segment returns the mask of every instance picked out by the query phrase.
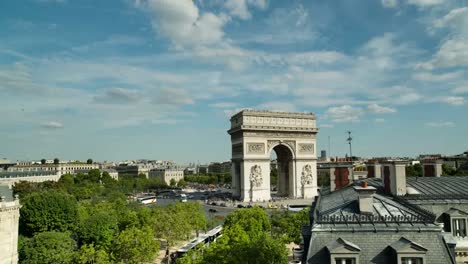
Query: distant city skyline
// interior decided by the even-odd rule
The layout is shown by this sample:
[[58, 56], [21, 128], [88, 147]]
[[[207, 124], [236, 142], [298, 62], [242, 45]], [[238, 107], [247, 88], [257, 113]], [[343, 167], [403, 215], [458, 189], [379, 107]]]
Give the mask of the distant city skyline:
[[[353, 131], [353, 155], [366, 157], [379, 156], [415, 156], [427, 153], [458, 154], [468, 150], [468, 102], [468, 6], [464, 1], [406, 0], [314, 1], [233, 0], [219, 1], [119, 0], [115, 1], [26, 0], [0, 2], [0, 92], [1, 96], [0, 157], [12, 160], [35, 160], [43, 158], [110, 160], [154, 159], [173, 160], [180, 163], [230, 160], [229, 116], [241, 109], [248, 108], [316, 113], [318, 128], [317, 151], [327, 150], [327, 155], [344, 157], [349, 151], [346, 131]], [[331, 154], [328, 150], [328, 136], [331, 140]]]

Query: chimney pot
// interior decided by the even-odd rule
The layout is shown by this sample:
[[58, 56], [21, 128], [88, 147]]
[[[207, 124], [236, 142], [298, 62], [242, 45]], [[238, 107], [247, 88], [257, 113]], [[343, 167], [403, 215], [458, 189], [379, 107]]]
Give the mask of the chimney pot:
[[373, 197], [376, 192], [377, 188], [370, 186], [363, 187], [365, 186], [354, 186], [354, 190], [356, 191], [358, 195], [359, 209], [361, 214], [373, 214]]

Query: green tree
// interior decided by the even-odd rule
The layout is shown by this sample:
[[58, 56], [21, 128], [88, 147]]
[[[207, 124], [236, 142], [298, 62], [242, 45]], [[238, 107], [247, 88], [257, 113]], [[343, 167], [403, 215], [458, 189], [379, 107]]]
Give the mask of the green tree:
[[67, 190], [72, 188], [74, 186], [75, 182], [74, 176], [70, 174], [65, 174], [61, 176], [58, 182], [59, 184], [60, 185], [66, 188]]
[[39, 263], [43, 264], [68, 263], [74, 263], [76, 244], [74, 240], [70, 238], [69, 233], [65, 233], [52, 231], [50, 232], [44, 232], [38, 233], [31, 239], [30, 239], [24, 244], [20, 253], [20, 259], [22, 264], [35, 264]]
[[93, 183], [100, 183], [101, 177], [101, 173], [99, 169], [93, 169], [88, 172], [88, 174], [84, 178]]
[[97, 246], [95, 247], [101, 248], [101, 247], [106, 249], [110, 247], [115, 234], [118, 232], [118, 221], [116, 216], [112, 211], [104, 210], [95, 210], [98, 212], [92, 214], [86, 219], [82, 221], [78, 230], [78, 235], [79, 241], [81, 245], [86, 244], [93, 244]]
[[[184, 264], [201, 264], [216, 263], [225, 264], [236, 263], [259, 264], [263, 263], [282, 264], [288, 263], [287, 250], [282, 241], [273, 239], [269, 233], [269, 225], [265, 223], [265, 217], [268, 222], [268, 220], [265, 212], [258, 208], [239, 210], [231, 214], [233, 217], [228, 216], [229, 223], [225, 222], [222, 236], [218, 240], [205, 250], [203, 254], [188, 254], [187, 257], [181, 258], [178, 262]], [[255, 218], [251, 220], [248, 218]]]
[[270, 179], [271, 177], [270, 184], [271, 186], [275, 186], [277, 185], [278, 173], [277, 169], [275, 167], [271, 169], [270, 174]]
[[38, 191], [39, 189], [37, 184], [27, 181], [18, 181], [20, 182], [16, 182], [13, 186], [13, 194], [16, 195], [20, 195], [18, 196], [22, 199], [25, 196], [34, 192]]
[[86, 244], [81, 247], [77, 257], [77, 262], [81, 264], [110, 264], [109, 255], [104, 249], [96, 249], [93, 244]]
[[148, 262], [153, 261], [160, 247], [159, 242], [154, 239], [154, 234], [150, 228], [146, 228], [140, 229], [132, 227], [121, 232], [116, 239], [114, 247], [114, 255], [117, 261], [121, 261], [124, 263], [135, 264], [144, 262]]
[[325, 186], [329, 186], [330, 184], [330, 176], [329, 172], [324, 172], [326, 173], [322, 173], [318, 174], [317, 184], [322, 187]]
[[225, 228], [229, 228], [234, 225], [238, 225], [250, 235], [255, 236], [255, 234], [259, 234], [265, 232], [271, 232], [271, 225], [267, 215], [264, 210], [258, 207], [254, 207], [252, 208], [246, 208], [234, 211], [234, 212], [227, 216], [224, 226]]
[[272, 227], [272, 233], [274, 237], [280, 239], [286, 243], [295, 242], [293, 243], [299, 244], [301, 241], [301, 234], [302, 226], [309, 224], [309, 209], [305, 209], [299, 212], [290, 212], [286, 211], [277, 213], [272, 215], [271, 219]]
[[184, 179], [181, 179], [177, 184], [178, 187], [184, 188], [188, 185], [187, 184]]
[[457, 170], [455, 168], [445, 165], [447, 164], [442, 164], [442, 175], [447, 176], [453, 176], [457, 175]]
[[423, 173], [423, 169], [421, 165], [422, 164], [413, 164], [415, 165], [410, 165], [406, 166], [405, 170], [406, 174], [406, 176], [411, 177], [422, 177]]
[[93, 160], [90, 158], [89, 158], [86, 163], [89, 164], [93, 164]]
[[78, 218], [78, 208], [76, 199], [72, 196], [61, 192], [51, 191], [45, 191], [43, 192], [37, 192], [27, 196], [22, 201], [22, 207], [20, 210], [20, 231], [27, 236], [32, 236], [35, 232], [54, 231], [64, 232], [69, 230], [73, 231], [76, 226]]
[[46, 164], [46, 159], [41, 159], [41, 164]]
[[175, 187], [177, 183], [175, 179], [172, 178], [170, 181], [170, 185], [171, 187]]
[[53, 164], [59, 164], [59, 159], [57, 158], [55, 158], [53, 162], [55, 163]]

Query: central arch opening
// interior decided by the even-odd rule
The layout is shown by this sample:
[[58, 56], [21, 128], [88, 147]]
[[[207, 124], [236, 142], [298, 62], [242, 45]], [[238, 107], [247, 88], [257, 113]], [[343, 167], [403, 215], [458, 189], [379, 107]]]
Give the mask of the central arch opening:
[[293, 195], [292, 191], [293, 187], [293, 181], [292, 177], [293, 173], [293, 155], [291, 150], [287, 146], [280, 144], [273, 148], [270, 154], [270, 167], [271, 165], [270, 181], [272, 193], [272, 197], [276, 196], [279, 197], [289, 197]]

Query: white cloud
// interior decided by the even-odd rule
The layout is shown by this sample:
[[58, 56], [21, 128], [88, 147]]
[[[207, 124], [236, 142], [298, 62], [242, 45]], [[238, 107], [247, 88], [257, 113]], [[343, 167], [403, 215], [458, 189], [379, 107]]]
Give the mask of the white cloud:
[[210, 103], [210, 107], [217, 108], [233, 108], [237, 106], [237, 103], [231, 102], [219, 102], [211, 104]]
[[463, 77], [463, 72], [459, 71], [454, 71], [456, 72], [452, 72], [440, 74], [433, 74], [430, 72], [423, 72], [415, 73], [413, 76], [414, 79], [422, 81], [431, 82], [443, 82], [452, 80], [456, 80], [462, 77]]
[[93, 102], [97, 103], [110, 104], [120, 104], [135, 103], [139, 101], [142, 97], [138, 91], [120, 88], [111, 88], [113, 89], [109, 89], [104, 93], [106, 94], [96, 96], [93, 98]]
[[428, 7], [438, 5], [443, 3], [445, 1], [443, 0], [408, 0], [408, 4], [413, 5], [420, 7]]
[[383, 6], [383, 7], [388, 8], [394, 8], [398, 6], [398, 1], [396, 0], [381, 0], [381, 2]]
[[62, 123], [55, 121], [51, 121], [43, 123], [41, 125], [42, 128], [49, 129], [60, 129], [64, 128], [64, 125]]
[[254, 6], [260, 9], [266, 9], [268, 6], [268, 1], [266, 0], [247, 0], [248, 4]]
[[370, 89], [368, 92], [374, 102], [389, 104], [396, 105], [403, 105], [412, 104], [420, 102], [424, 98], [419, 92], [414, 89], [403, 86], [393, 86], [391, 87], [387, 87], [380, 89]]
[[381, 118], [377, 118], [373, 121], [376, 123], [381, 123], [385, 122], [385, 119]]
[[228, 11], [231, 16], [240, 18], [241, 19], [246, 20], [251, 18], [252, 16], [250, 12], [249, 11], [249, 6], [261, 9], [266, 9], [267, 5], [268, 5], [266, 0], [226, 0], [224, 4], [224, 6]]
[[432, 70], [438, 68], [444, 68], [455, 67], [468, 66], [468, 39], [464, 38], [458, 38], [454, 39], [450, 39], [444, 42], [440, 48], [431, 60], [427, 62], [419, 64], [418, 66], [424, 69]]
[[394, 108], [381, 106], [377, 104], [372, 104], [368, 106], [367, 110], [372, 113], [380, 114], [391, 113], [395, 113], [396, 111], [396, 109]]
[[169, 105], [180, 105], [193, 104], [194, 100], [191, 94], [185, 90], [184, 89], [174, 88], [164, 88], [159, 91], [159, 93], [157, 96], [154, 100], [154, 102], [158, 104]]
[[468, 7], [463, 7], [461, 8], [457, 8], [452, 10], [447, 14], [443, 17], [434, 21], [432, 25], [434, 27], [429, 29], [429, 31], [432, 31], [436, 29], [445, 28], [450, 28], [458, 32], [464, 32], [466, 33], [468, 29]]
[[445, 97], [442, 97], [437, 100], [437, 101], [445, 103], [456, 106], [464, 105], [465, 103], [465, 98], [460, 96], [449, 96]]
[[361, 108], [357, 108], [349, 105], [342, 105], [344, 106], [336, 107], [330, 107], [325, 113], [325, 117], [330, 120], [334, 122], [359, 122], [361, 117], [363, 116], [364, 112]]
[[251, 14], [248, 10], [247, 4], [247, 0], [227, 0], [224, 5], [225, 7], [229, 12], [232, 16], [235, 16], [245, 20], [251, 18]]
[[434, 21], [428, 29], [429, 33], [434, 34], [439, 29], [448, 29], [449, 33], [447, 37], [443, 38], [439, 49], [431, 60], [418, 65], [419, 67], [430, 70], [439, 68], [443, 68], [463, 66], [468, 66], [468, 6], [451, 10], [450, 12], [441, 18]]
[[217, 15], [210, 12], [201, 13], [192, 0], [181, 0], [177, 1], [169, 0], [148, 0], [136, 2], [138, 6], [149, 9], [153, 16], [153, 26], [158, 33], [167, 37], [177, 46], [187, 46], [211, 44], [215, 44], [221, 42], [224, 35], [223, 27], [229, 18], [223, 14]]
[[430, 122], [426, 123], [426, 126], [433, 127], [454, 127], [455, 125], [456, 124], [450, 121], [445, 121], [447, 122]]
[[464, 86], [461, 86], [457, 87], [452, 90], [453, 93], [458, 94], [468, 93], [468, 84]]

